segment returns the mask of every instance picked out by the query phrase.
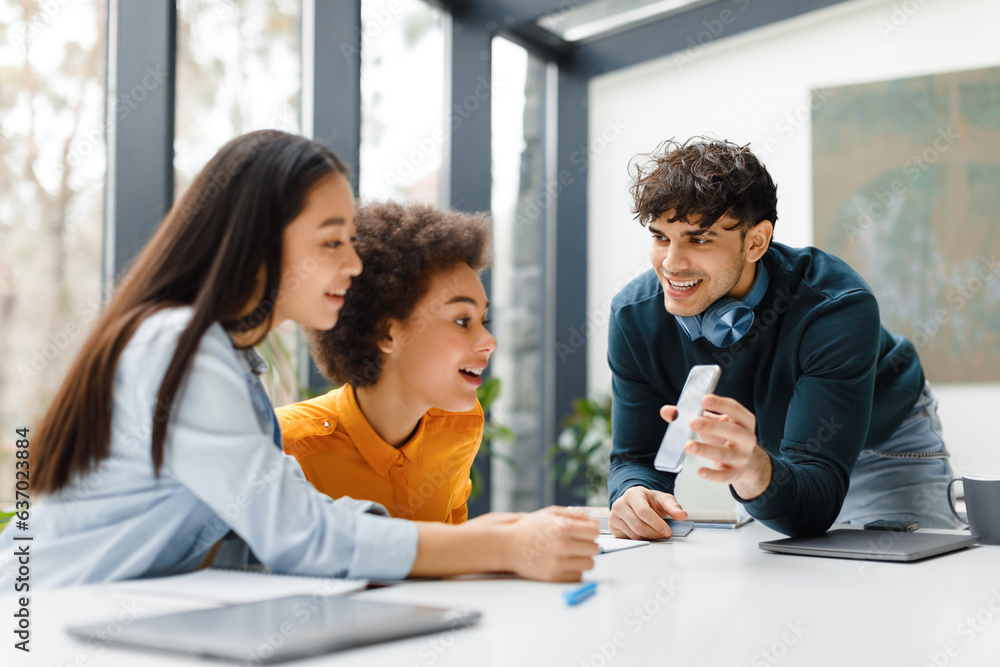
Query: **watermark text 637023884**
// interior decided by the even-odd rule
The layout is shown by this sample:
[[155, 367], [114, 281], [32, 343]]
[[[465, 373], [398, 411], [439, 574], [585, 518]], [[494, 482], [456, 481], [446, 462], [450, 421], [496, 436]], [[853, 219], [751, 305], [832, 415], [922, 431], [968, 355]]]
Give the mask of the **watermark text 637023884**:
[[23, 533], [27, 531], [30, 508], [29, 457], [28, 427], [16, 428], [15, 497], [15, 514], [8, 529], [16, 528], [20, 533], [13, 538], [16, 573], [14, 580], [14, 592], [19, 595], [13, 616], [14, 622], [13, 632], [15, 639], [14, 647], [25, 652], [30, 652], [30, 615], [29, 606], [30, 600], [27, 594], [30, 590], [30, 549], [32, 537]]

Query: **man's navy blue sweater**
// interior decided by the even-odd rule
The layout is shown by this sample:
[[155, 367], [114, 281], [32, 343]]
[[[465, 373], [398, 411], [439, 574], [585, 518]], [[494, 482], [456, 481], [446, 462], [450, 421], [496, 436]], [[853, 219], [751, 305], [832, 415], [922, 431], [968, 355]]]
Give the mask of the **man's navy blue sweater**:
[[637, 485], [672, 494], [676, 475], [657, 471], [652, 464], [667, 424], [658, 416], [661, 405], [675, 404], [690, 368], [698, 364], [718, 364], [723, 369], [715, 394], [735, 399], [756, 415], [758, 444], [771, 457], [772, 475], [769, 487], [759, 497], [745, 501], [732, 492], [752, 516], [774, 529], [790, 536], [825, 532], [836, 519], [848, 490], [850, 474], [862, 448], [876, 448], [894, 432], [916, 400], [925, 380], [916, 352], [909, 340], [889, 333], [881, 324], [876, 299], [863, 279], [842, 260], [815, 248], [797, 249], [773, 243], [761, 259], [771, 276], [767, 293], [755, 310], [754, 325], [744, 338], [728, 348], [718, 348], [703, 338], [691, 341], [664, 307], [664, 292], [653, 269], [632, 281], [612, 300], [608, 359], [613, 375], [613, 442], [608, 491], [612, 504], [626, 489]]

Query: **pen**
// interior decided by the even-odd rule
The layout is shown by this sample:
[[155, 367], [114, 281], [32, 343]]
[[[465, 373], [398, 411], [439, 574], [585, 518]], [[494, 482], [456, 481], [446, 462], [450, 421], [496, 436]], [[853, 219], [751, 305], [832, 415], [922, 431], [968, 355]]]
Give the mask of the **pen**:
[[564, 591], [563, 595], [568, 605], [572, 606], [578, 604], [596, 593], [596, 582], [589, 582], [582, 585], [575, 589], [568, 591]]

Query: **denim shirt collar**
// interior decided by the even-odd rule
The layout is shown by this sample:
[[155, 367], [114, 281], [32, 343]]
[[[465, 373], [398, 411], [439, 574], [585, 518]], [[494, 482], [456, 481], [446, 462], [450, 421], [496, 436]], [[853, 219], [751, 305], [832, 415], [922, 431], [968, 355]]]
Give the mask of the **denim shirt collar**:
[[259, 377], [268, 371], [269, 365], [255, 348], [248, 348], [246, 349], [238, 350], [247, 363], [251, 372]]

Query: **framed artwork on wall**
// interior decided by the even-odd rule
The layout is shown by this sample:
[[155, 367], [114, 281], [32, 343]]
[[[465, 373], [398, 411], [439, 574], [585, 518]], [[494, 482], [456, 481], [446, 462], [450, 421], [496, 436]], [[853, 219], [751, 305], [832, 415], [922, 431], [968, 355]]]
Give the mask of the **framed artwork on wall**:
[[842, 257], [868, 281], [877, 297], [885, 327], [913, 341], [929, 379], [938, 382], [1000, 382], [1000, 67], [822, 89], [823, 103], [814, 105], [812, 120], [814, 236], [816, 246]]

